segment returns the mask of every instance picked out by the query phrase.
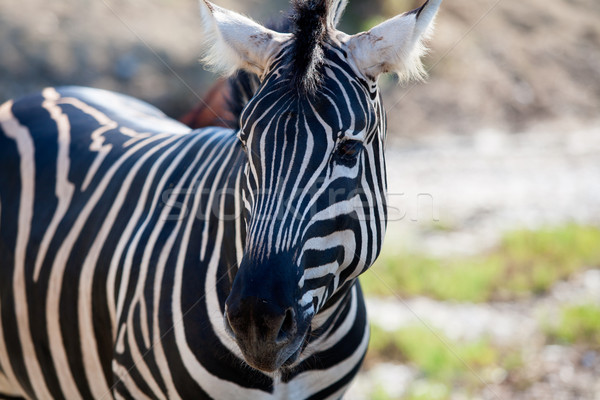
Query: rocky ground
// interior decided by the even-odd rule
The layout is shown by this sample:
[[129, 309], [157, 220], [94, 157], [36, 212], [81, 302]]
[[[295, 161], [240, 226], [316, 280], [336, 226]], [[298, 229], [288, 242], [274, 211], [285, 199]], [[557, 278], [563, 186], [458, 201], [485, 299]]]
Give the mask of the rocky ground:
[[[600, 270], [589, 270], [556, 285], [551, 292], [544, 296], [526, 301], [478, 304], [466, 304], [447, 302], [440, 302], [425, 298], [405, 299], [369, 299], [367, 304], [371, 320], [376, 324], [393, 330], [415, 324], [424, 324], [454, 340], [476, 341], [484, 338], [501, 347], [518, 349], [523, 358], [523, 367], [519, 371], [520, 379], [526, 384], [525, 388], [515, 385], [515, 379], [500, 367], [487, 371], [473, 371], [475, 377], [486, 381], [486, 388], [475, 398], [486, 399], [521, 399], [525, 400], [570, 399], [596, 400], [600, 398], [600, 355], [597, 351], [545, 343], [541, 325], [543, 316], [556, 315], [564, 304], [600, 303]], [[382, 363], [362, 373], [347, 396], [349, 400], [371, 399], [374, 387], [384, 387], [390, 398], [400, 398], [406, 389], [421, 378], [419, 371], [409, 365], [394, 363]], [[452, 395], [452, 399], [466, 398], [459, 392]]]

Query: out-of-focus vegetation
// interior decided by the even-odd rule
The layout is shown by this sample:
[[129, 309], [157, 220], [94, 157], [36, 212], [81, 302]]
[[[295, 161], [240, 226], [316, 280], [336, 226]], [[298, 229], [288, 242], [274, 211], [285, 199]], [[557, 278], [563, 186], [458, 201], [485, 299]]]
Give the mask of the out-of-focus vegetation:
[[520, 230], [507, 233], [499, 245], [487, 253], [473, 256], [442, 259], [420, 254], [400, 254], [391, 249], [386, 249], [371, 270], [361, 276], [361, 284], [368, 295], [399, 296], [414, 296], [421, 295], [443, 300], [482, 302], [493, 300], [509, 300], [544, 293], [557, 281], [567, 278], [573, 273], [581, 269], [600, 266], [600, 228], [570, 224], [562, 227], [534, 230]]
[[[522, 365], [520, 351], [500, 348], [484, 338], [474, 342], [453, 341], [440, 332], [435, 331], [423, 325], [410, 326], [391, 332], [371, 324], [371, 340], [366, 363], [386, 361], [400, 361], [416, 367], [424, 379], [407, 388], [404, 399], [445, 399], [449, 397], [454, 387], [460, 387], [463, 392], [475, 393], [491, 381], [498, 378], [493, 376], [499, 372], [504, 375], [514, 372]], [[382, 389], [375, 393], [379, 399], [390, 399]]]
[[[445, 400], [459, 392], [468, 399], [474, 396], [488, 385], [500, 381], [509, 382], [516, 387], [526, 387], [531, 384], [528, 377], [523, 374], [524, 362], [523, 355], [531, 349], [503, 346], [485, 338], [480, 338], [474, 341], [459, 341], [451, 339], [423, 322], [391, 331], [376, 324], [371, 324], [371, 340], [366, 359], [367, 368], [380, 362], [402, 363], [417, 369], [419, 378], [414, 380], [404, 391], [400, 398], [404, 400], [431, 399]], [[548, 344], [569, 345], [576, 345], [585, 351], [596, 351], [600, 349], [600, 305], [592, 304], [564, 305], [558, 316], [546, 315], [542, 323], [545, 340]], [[371, 394], [371, 399], [390, 400], [399, 398], [389, 394], [389, 390], [384, 387], [376, 387]]]
[[[414, 296], [423, 296], [440, 300], [451, 300], [450, 304], [459, 305], [462, 301], [480, 303], [472, 307], [490, 307], [484, 302], [497, 301], [526, 311], [538, 299], [542, 304], [549, 299], [554, 306], [530, 313], [535, 328], [530, 339], [519, 341], [517, 332], [509, 342], [485, 334], [457, 336], [461, 339], [452, 339], [438, 327], [427, 322], [429, 317], [420, 313], [416, 321], [394, 325], [393, 329], [373, 322], [371, 326], [371, 339], [366, 359], [366, 368], [384, 363], [409, 365], [414, 375], [400, 393], [390, 391], [390, 385], [375, 386], [370, 393], [371, 399], [388, 400], [398, 399], [411, 400], [466, 398], [476, 398], [491, 385], [496, 388], [509, 387], [517, 393], [525, 391], [541, 379], [532, 369], [531, 362], [557, 363], [554, 368], [561, 368], [563, 354], [569, 354], [573, 361], [592, 369], [600, 347], [600, 303], [572, 303], [553, 294], [557, 284], [587, 269], [597, 269], [600, 265], [600, 229], [596, 227], [569, 224], [562, 226], [532, 230], [518, 230], [507, 232], [497, 246], [482, 254], [444, 258], [426, 255], [402, 254], [396, 249], [386, 248], [372, 271], [364, 273], [360, 281], [366, 293], [371, 296], [402, 297], [405, 301]], [[435, 229], [446, 230], [453, 227], [436, 226]], [[531, 356], [536, 352], [546, 352], [543, 356]]]
[[595, 304], [583, 304], [579, 305], [568, 305], [563, 307], [558, 318], [553, 318], [546, 316], [543, 323], [545, 332], [550, 342], [562, 344], [577, 344], [582, 345], [596, 349], [600, 349], [600, 306]]

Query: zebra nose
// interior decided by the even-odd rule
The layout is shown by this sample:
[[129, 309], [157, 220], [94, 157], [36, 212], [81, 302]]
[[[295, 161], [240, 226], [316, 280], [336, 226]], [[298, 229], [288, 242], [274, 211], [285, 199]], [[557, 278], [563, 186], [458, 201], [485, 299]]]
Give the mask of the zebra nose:
[[291, 342], [297, 330], [295, 312], [292, 307], [284, 308], [266, 300], [255, 297], [249, 297], [238, 300], [227, 301], [226, 317], [230, 327], [238, 343], [243, 347], [259, 351], [263, 350], [267, 352], [275, 351]]

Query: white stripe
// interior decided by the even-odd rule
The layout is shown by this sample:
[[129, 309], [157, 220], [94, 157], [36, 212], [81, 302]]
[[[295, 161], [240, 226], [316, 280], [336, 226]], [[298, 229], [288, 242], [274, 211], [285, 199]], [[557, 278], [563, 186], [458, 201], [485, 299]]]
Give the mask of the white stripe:
[[[199, 135], [184, 146], [171, 163], [162, 176], [156, 188], [150, 209], [146, 215], [146, 217], [142, 224], [136, 229], [138, 221], [144, 210], [144, 205], [138, 203], [123, 233], [123, 240], [119, 241], [113, 255], [107, 278], [107, 292], [108, 306], [111, 317], [113, 332], [113, 341], [115, 337], [117, 324], [116, 317], [117, 312], [115, 292], [115, 284], [116, 276], [120, 266], [121, 257], [128, 243], [131, 236], [135, 228], [135, 235], [130, 245], [130, 248], [136, 248], [141, 236], [153, 215], [169, 178], [173, 172], [180, 164], [191, 147], [197, 143], [201, 136]], [[141, 194], [142, 198], [147, 198], [148, 194], [159, 168], [167, 156], [178, 147], [174, 147], [163, 154], [152, 167], [144, 184]], [[125, 287], [128, 283], [131, 264], [123, 266], [121, 282], [126, 281]]]
[[103, 113], [97, 109], [76, 98], [63, 98], [57, 103], [71, 105], [78, 109], [79, 111], [89, 115], [97, 121], [100, 126], [91, 135], [92, 142], [89, 148], [90, 150], [98, 153], [89, 169], [83, 182], [81, 190], [86, 191], [88, 186], [95, 175], [103, 160], [112, 148], [112, 144], [104, 144], [105, 138], [104, 133], [115, 128], [119, 125]]
[[7, 377], [1, 372], [0, 373], [0, 392], [4, 395], [18, 397], [22, 397], [22, 396], [21, 392], [15, 391], [9, 381]]
[[69, 181], [68, 177], [70, 165], [69, 150], [71, 140], [70, 135], [70, 124], [68, 118], [56, 104], [56, 101], [61, 97], [54, 88], [47, 88], [41, 93], [45, 99], [41, 106], [49, 112], [51, 117], [55, 122], [57, 126], [58, 136], [58, 149], [56, 165], [56, 179], [55, 194], [58, 200], [58, 204], [50, 224], [46, 230], [40, 245], [36, 260], [33, 279], [37, 282], [44, 259], [51, 241], [54, 237], [59, 224], [67, 212], [75, 190], [73, 183]]
[[[0, 313], [0, 367], [5, 375], [0, 374], [0, 392], [15, 396], [24, 396], [25, 393], [15, 375], [14, 374], [4, 339], [4, 331], [2, 325], [2, 314]], [[2, 307], [0, 303], [0, 311], [2, 310]]]
[[[35, 166], [34, 143], [27, 128], [19, 124], [12, 112], [13, 101], [9, 101], [0, 107], [0, 124], [6, 136], [16, 141], [20, 159], [21, 192], [18, 221], [18, 231], [16, 241], [14, 270], [13, 275], [13, 287], [15, 314], [17, 322], [17, 330], [21, 345], [25, 365], [35, 396], [41, 398], [52, 398], [46, 384], [45, 379], [38, 361], [31, 334], [30, 319], [26, 289], [25, 263], [27, 244], [30, 236], [33, 213], [35, 189]], [[49, 332], [51, 336], [55, 332]]]
[[105, 158], [110, 152], [112, 148], [112, 144], [102, 145], [96, 148], [97, 140], [93, 138], [97, 137], [101, 137], [105, 133], [116, 128], [118, 124], [114, 123], [105, 126], [101, 126], [92, 132], [91, 136], [93, 139], [93, 141], [89, 149], [92, 151], [97, 152], [97, 154], [88, 170], [81, 187], [81, 191], [84, 192], [87, 190], [92, 180], [95, 176], [97, 172]]
[[76, 241], [80, 236], [86, 222], [97, 204], [102, 197], [115, 174], [128, 159], [146, 145], [163, 138], [164, 135], [156, 135], [133, 147], [116, 161], [107, 172], [79, 214], [68, 235], [64, 240], [55, 257], [51, 272], [47, 294], [46, 313], [50, 351], [57, 371], [60, 384], [66, 398], [73, 399], [80, 397], [70, 370], [62, 335], [60, 321], [60, 303], [63, 281], [66, 267]]
[[[181, 135], [172, 137], [160, 143], [145, 151], [132, 167], [128, 169], [128, 173], [122, 183], [119, 191], [113, 201], [110, 209], [97, 233], [96, 237], [89, 250], [81, 271], [79, 283], [79, 298], [78, 305], [80, 342], [85, 372], [91, 392], [94, 398], [99, 398], [109, 390], [109, 386], [105, 379], [102, 366], [97, 350], [97, 344], [94, 331], [92, 290], [94, 281], [94, 276], [101, 251], [113, 227], [130, 190], [131, 184], [141, 168], [151, 156], [161, 149], [169, 145], [174, 141], [180, 139]], [[145, 198], [140, 196], [138, 206], [145, 204]], [[122, 236], [122, 240], [127, 239]], [[146, 314], [141, 314], [143, 318]]]
[[303, 279], [314, 279], [323, 277], [329, 274], [334, 274], [337, 270], [339, 265], [336, 261], [331, 263], [312, 268], [306, 270], [303, 276]]
[[[125, 387], [129, 393], [130, 397], [137, 400], [148, 400], [152, 399], [142, 392], [137, 386], [129, 374], [127, 369], [115, 360], [113, 360], [112, 367], [113, 372], [116, 374], [120, 381]], [[109, 393], [105, 393], [105, 395], [100, 399], [102, 399]]]
[[241, 196], [241, 181], [244, 171], [240, 170], [236, 179], [235, 184], [235, 195], [234, 201], [235, 217], [235, 231], [236, 235], [235, 239], [236, 249], [236, 262], [239, 266], [242, 260], [244, 251], [242, 240], [242, 229], [241, 225], [243, 221], [242, 207], [243, 207]]
[[118, 393], [116, 392], [114, 392], [114, 396], [115, 400], [125, 400], [125, 398]]
[[351, 102], [345, 87], [338, 79], [335, 74], [331, 69], [326, 67], [325, 70], [326, 74], [332, 81], [336, 82], [339, 88], [342, 93], [345, 100], [345, 104], [348, 108], [349, 113], [350, 117], [350, 123], [347, 128], [352, 131], [356, 130], [355, 127], [355, 117], [353, 107], [351, 107]]

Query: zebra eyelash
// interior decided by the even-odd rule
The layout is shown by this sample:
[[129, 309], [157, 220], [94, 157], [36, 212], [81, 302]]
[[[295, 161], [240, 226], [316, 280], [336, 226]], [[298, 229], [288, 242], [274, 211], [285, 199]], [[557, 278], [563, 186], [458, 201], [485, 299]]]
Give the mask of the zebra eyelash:
[[345, 138], [340, 141], [336, 147], [333, 159], [338, 163], [347, 166], [352, 166], [356, 161], [358, 157], [364, 148], [363, 142], [359, 140]]

